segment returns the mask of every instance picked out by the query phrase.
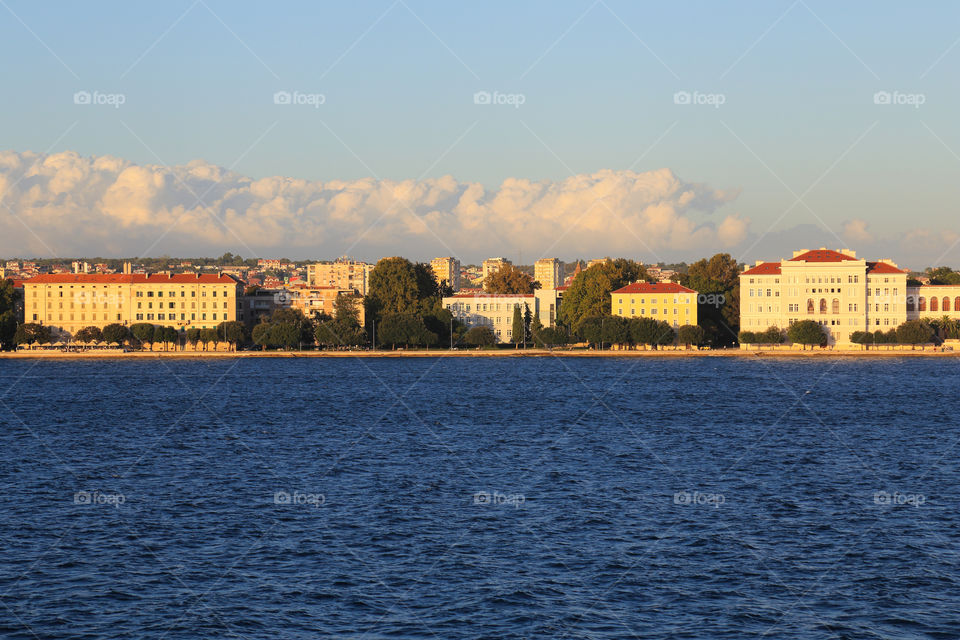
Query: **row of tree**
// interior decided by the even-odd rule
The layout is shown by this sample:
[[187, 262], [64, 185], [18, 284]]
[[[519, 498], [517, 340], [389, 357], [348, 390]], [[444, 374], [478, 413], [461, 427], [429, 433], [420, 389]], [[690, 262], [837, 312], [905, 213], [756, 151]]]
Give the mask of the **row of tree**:
[[[739, 340], [742, 344], [757, 344], [774, 345], [784, 343], [786, 339], [795, 344], [821, 346], [826, 346], [828, 339], [826, 331], [816, 320], [804, 320], [792, 324], [785, 332], [774, 325], [762, 332], [740, 331]], [[851, 343], [864, 345], [883, 344], [927, 344], [934, 341], [936, 332], [931, 324], [922, 320], [911, 320], [885, 332], [878, 330], [874, 332], [866, 331], [854, 331], [850, 337]]]
[[82, 344], [102, 343], [151, 348], [159, 343], [164, 349], [175, 348], [187, 344], [200, 345], [205, 349], [209, 346], [224, 343], [235, 347], [247, 340], [246, 331], [242, 322], [221, 322], [216, 328], [201, 329], [192, 327], [181, 333], [172, 327], [157, 326], [147, 323], [139, 323], [128, 326], [118, 323], [110, 324], [102, 328], [91, 326], [81, 328], [72, 336], [61, 332], [55, 336], [49, 326], [32, 323], [25, 323], [17, 327], [13, 340], [14, 344], [49, 344], [55, 341], [73, 341]]

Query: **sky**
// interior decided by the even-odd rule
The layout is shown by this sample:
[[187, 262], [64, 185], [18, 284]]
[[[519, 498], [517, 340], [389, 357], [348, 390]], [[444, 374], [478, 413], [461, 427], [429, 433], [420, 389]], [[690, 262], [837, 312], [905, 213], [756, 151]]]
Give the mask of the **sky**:
[[960, 268], [958, 78], [960, 67], [960, 3], [828, 2], [507, 2], [459, 3], [394, 0], [357, 3], [172, 1], [162, 3], [1, 1], [0, 5], [1, 113], [0, 144], [0, 256], [218, 255], [226, 250], [249, 257], [333, 258], [345, 254], [368, 260], [397, 254], [420, 260], [450, 254], [470, 263], [497, 254], [526, 264], [540, 257], [626, 256], [647, 262], [691, 260], [723, 250], [745, 262], [790, 256], [792, 248], [851, 248], [867, 258], [890, 258], [911, 269], [947, 263]]

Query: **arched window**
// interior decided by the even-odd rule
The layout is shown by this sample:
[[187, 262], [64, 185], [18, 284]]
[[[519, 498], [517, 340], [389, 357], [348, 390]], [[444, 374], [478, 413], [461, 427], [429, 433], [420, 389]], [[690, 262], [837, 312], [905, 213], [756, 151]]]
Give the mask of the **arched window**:
[[926, 299], [922, 296], [918, 298], [918, 311], [922, 312], [926, 311]]
[[820, 299], [820, 303], [819, 308], [820, 313], [823, 314], [827, 313], [827, 303], [826, 299]]
[[840, 312], [840, 303], [839, 299], [834, 298], [832, 301], [832, 313], [835, 314], [839, 314]]
[[937, 297], [931, 297], [930, 302], [930, 310], [931, 312], [935, 312], [939, 310], [939, 301]]
[[[906, 301], [906, 311], [911, 312], [915, 310], [915, 302], [913, 296], [907, 296]], [[957, 299], [960, 300], [960, 298]]]
[[960, 312], [960, 296], [959, 296], [954, 299], [954, 305], [953, 307], [954, 311]]
[[951, 310], [950, 305], [950, 301], [949, 297], [944, 296], [942, 300], [942, 311], [947, 312]]
[[815, 309], [814, 308], [814, 300], [812, 299], [808, 299], [807, 304], [807, 313], [809, 314], [813, 314]]

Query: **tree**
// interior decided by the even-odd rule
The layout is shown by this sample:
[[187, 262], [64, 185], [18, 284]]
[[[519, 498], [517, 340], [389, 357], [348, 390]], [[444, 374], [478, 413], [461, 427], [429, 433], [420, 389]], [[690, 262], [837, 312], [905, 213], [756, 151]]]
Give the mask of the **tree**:
[[201, 329], [199, 338], [200, 342], [203, 346], [204, 351], [206, 351], [209, 344], [213, 344], [215, 350], [219, 337], [217, 330], [214, 328], [205, 328]]
[[648, 317], [629, 318], [629, 325], [631, 337], [635, 344], [641, 344], [655, 347], [672, 343], [674, 340], [674, 332], [672, 327], [667, 323], [663, 321], [658, 321]]
[[769, 327], [764, 331], [756, 334], [756, 342], [763, 344], [782, 344], [784, 339], [783, 332], [776, 326], [774, 325]]
[[[271, 330], [272, 328], [270, 322], [261, 322], [252, 328], [251, 337], [252, 341], [264, 350], [272, 344]], [[190, 330], [188, 330], [188, 337], [189, 339]]]
[[87, 344], [95, 342], [100, 342], [103, 338], [102, 331], [97, 326], [88, 326], [80, 329], [75, 333], [74, 338], [77, 341]]
[[34, 323], [26, 323], [20, 325], [15, 331], [13, 339], [14, 343], [18, 345], [23, 344], [32, 344], [36, 343], [43, 344], [52, 342], [52, 333], [50, 327]]
[[579, 325], [578, 335], [592, 347], [600, 346], [602, 340], [602, 329], [604, 320], [611, 316], [605, 316], [599, 315], [583, 319]]
[[464, 338], [464, 342], [470, 345], [481, 347], [496, 345], [497, 339], [491, 328], [487, 326], [477, 326], [469, 329], [466, 333]]
[[542, 346], [542, 343], [539, 339], [540, 335], [544, 328], [538, 315], [532, 317], [529, 327], [529, 331], [532, 342], [537, 346]]
[[367, 310], [367, 317], [377, 320], [388, 314], [420, 313], [423, 309], [425, 300], [438, 295], [438, 288], [431, 269], [428, 265], [420, 263], [415, 264], [401, 257], [382, 258], [370, 273], [368, 291], [365, 303]]
[[226, 321], [219, 324], [217, 328], [218, 335], [222, 341], [232, 345], [235, 350], [236, 346], [246, 340], [246, 331], [244, 323], [240, 321]]
[[15, 287], [12, 279], [5, 279], [0, 282], [0, 348], [7, 349], [11, 348], [14, 344], [14, 338], [17, 328], [18, 318], [17, 303], [19, 299], [19, 293]]
[[515, 305], [512, 322], [511, 340], [516, 346], [518, 348], [521, 342], [525, 342], [525, 329], [523, 315], [519, 305]]
[[155, 329], [154, 325], [147, 323], [137, 323], [130, 326], [130, 332], [134, 338], [142, 344], [152, 344], [154, 340]]
[[740, 270], [737, 261], [727, 253], [719, 253], [708, 259], [702, 259], [690, 265], [686, 273], [681, 275], [680, 281], [682, 285], [698, 292], [698, 323], [704, 328], [706, 341], [715, 345], [730, 345], [736, 340], [739, 329], [739, 304], [740, 300], [739, 279]]
[[900, 325], [896, 331], [897, 341], [902, 344], [908, 344], [913, 345], [930, 343], [933, 340], [934, 332], [933, 328], [926, 322], [921, 320], [910, 320]]
[[535, 334], [534, 339], [538, 346], [542, 346], [563, 345], [569, 343], [569, 337], [561, 327], [553, 327], [551, 328], [544, 328]]
[[201, 329], [193, 327], [186, 330], [185, 335], [185, 340], [192, 345], [192, 349], [196, 349], [196, 347], [201, 341], [201, 336], [202, 334]]
[[155, 333], [155, 339], [161, 341], [164, 345], [166, 350], [168, 345], [174, 345], [175, 350], [179, 342], [180, 334], [174, 327], [166, 326], [164, 327], [158, 327]]
[[803, 345], [822, 345], [826, 343], [827, 337], [822, 327], [818, 322], [811, 320], [801, 320], [791, 325], [788, 330], [787, 335], [791, 342]]
[[686, 345], [687, 347], [694, 346], [698, 346], [703, 342], [704, 336], [704, 329], [698, 325], [684, 325], [679, 328], [677, 332], [677, 337], [678, 343]]
[[738, 339], [741, 344], [753, 344], [758, 342], [757, 336], [754, 332], [750, 331], [740, 331]]
[[484, 280], [484, 288], [486, 292], [501, 295], [521, 294], [526, 295], [533, 294], [534, 290], [540, 287], [540, 283], [534, 282], [530, 276], [522, 270], [511, 264], [505, 264]]
[[105, 342], [112, 344], [122, 345], [126, 341], [130, 339], [130, 334], [129, 330], [125, 325], [118, 323], [114, 323], [106, 326], [102, 329], [102, 337]]
[[949, 284], [953, 285], [960, 284], [960, 273], [954, 271], [948, 267], [944, 266], [928, 270], [928, 275], [930, 279], [930, 284], [935, 285], [945, 285]]
[[621, 258], [594, 265], [578, 274], [564, 295], [559, 314], [561, 321], [579, 335], [580, 326], [586, 319], [599, 316], [609, 316], [611, 312], [611, 292], [633, 282], [647, 279], [647, 273], [643, 265], [631, 260]]
[[609, 316], [603, 319], [601, 326], [601, 342], [611, 345], [615, 344], [622, 345], [631, 342], [630, 328], [628, 320], [619, 316]]
[[437, 335], [427, 329], [422, 319], [414, 314], [390, 314], [383, 317], [378, 330], [378, 336], [383, 344], [391, 344], [395, 349], [397, 345], [419, 346], [436, 344]]

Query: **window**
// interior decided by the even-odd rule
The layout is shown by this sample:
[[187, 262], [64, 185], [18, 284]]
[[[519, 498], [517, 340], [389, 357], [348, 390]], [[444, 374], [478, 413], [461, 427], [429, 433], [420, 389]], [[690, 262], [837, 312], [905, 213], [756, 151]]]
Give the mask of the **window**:
[[935, 312], [939, 310], [939, 301], [937, 297], [931, 297], [930, 302], [930, 310], [931, 312]]
[[819, 306], [819, 310], [821, 314], [823, 314], [827, 313], [827, 303], [826, 299], [822, 298], [820, 300]]
[[926, 311], [926, 300], [925, 298], [921, 296], [918, 300], [918, 311], [922, 312]]
[[951, 310], [950, 305], [950, 300], [949, 298], [945, 296], [942, 300], [942, 311], [946, 312]]
[[814, 300], [812, 299], [808, 299], [807, 304], [807, 313], [809, 314], [813, 314], [814, 312]]
[[835, 298], [833, 298], [831, 306], [831, 310], [833, 314], [839, 314], [840, 312], [840, 303], [839, 299]]

